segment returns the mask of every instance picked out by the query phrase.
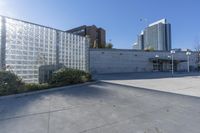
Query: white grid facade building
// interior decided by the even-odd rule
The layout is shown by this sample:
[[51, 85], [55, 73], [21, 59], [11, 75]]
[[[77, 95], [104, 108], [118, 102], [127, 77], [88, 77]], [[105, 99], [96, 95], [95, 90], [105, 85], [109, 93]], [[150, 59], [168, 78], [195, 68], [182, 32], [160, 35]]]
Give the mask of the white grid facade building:
[[[2, 49], [1, 51], [2, 48], [2, 44], [1, 46], [2, 40], [1, 41], [2, 35], [2, 17], [0, 17], [0, 59], [3, 57], [1, 57], [2, 55]], [[0, 70], [2, 66], [2, 61], [0, 60]]]
[[4, 39], [1, 35], [0, 39], [1, 53], [5, 51], [5, 55], [1, 54], [1, 65], [0, 69], [8, 70], [12, 71], [19, 76], [26, 82], [31, 83], [39, 83], [39, 67], [45, 65], [55, 65], [62, 64], [67, 67], [72, 68], [88, 71], [89, 50], [89, 46], [88, 39], [84, 37], [82, 37], [75, 35], [59, 30], [39, 25], [23, 21], [5, 17], [0, 16], [0, 29], [1, 33], [5, 34], [5, 40], [3, 43], [2, 39]]
[[59, 40], [59, 63], [64, 65], [69, 68], [72, 68], [81, 70], [88, 71], [89, 57], [89, 45], [85, 45], [85, 44], [89, 44], [89, 40], [87, 38], [80, 36], [64, 32], [60, 32], [59, 35], [60, 39]]

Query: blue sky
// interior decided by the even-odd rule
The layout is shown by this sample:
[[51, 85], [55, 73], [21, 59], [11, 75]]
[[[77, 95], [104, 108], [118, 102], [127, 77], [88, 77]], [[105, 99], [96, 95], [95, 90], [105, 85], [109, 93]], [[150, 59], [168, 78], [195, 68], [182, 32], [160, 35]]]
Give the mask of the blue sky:
[[150, 23], [160, 19], [165, 18], [172, 24], [172, 42], [173, 48], [189, 48], [193, 49], [196, 41], [200, 40], [200, 0], [0, 0], [0, 14], [20, 19], [63, 30], [66, 30], [77, 26], [84, 25], [90, 25], [94, 24], [107, 30], [107, 40], [111, 40], [115, 48], [122, 48], [126, 49], [131, 48], [132, 44], [136, 41], [136, 37], [147, 24], [146, 22], [141, 22], [140, 19], [143, 18], [147, 19], [149, 24]]

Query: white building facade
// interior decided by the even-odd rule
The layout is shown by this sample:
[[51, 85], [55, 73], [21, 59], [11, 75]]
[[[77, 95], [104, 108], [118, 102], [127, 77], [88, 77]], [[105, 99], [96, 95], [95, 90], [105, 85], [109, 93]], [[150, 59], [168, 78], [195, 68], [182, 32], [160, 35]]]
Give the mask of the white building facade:
[[171, 24], [167, 23], [167, 20], [165, 19], [161, 19], [163, 20], [160, 20], [151, 24], [147, 27], [146, 27], [144, 31], [143, 30], [139, 36], [138, 34], [138, 41], [137, 43], [140, 50], [155, 50], [166, 51], [170, 51], [171, 49]]
[[47, 65], [57, 65], [61, 64], [69, 68], [73, 68], [81, 70], [88, 71], [89, 63], [88, 64], [89, 56], [89, 42], [87, 38], [76, 35], [71, 34], [64, 31], [59, 30], [28, 22], [11, 18], [0, 16], [0, 49], [0, 58], [1, 60], [0, 69], [4, 70], [8, 70], [12, 71], [19, 76], [26, 82], [31, 83], [39, 83], [39, 67]]

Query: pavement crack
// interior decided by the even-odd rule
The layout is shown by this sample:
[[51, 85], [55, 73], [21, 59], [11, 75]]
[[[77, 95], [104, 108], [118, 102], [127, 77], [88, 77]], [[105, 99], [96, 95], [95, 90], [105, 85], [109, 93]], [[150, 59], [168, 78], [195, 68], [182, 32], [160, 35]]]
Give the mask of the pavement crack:
[[[52, 112], [48, 112], [48, 120], [47, 129], [47, 133], [49, 133], [50, 129], [50, 113]], [[47, 110], [51, 110], [51, 100], [52, 98], [50, 96], [49, 103], [49, 109]]]
[[168, 109], [169, 108], [173, 106], [165, 106], [163, 107], [162, 107], [158, 109], [146, 112], [144, 112], [140, 114], [134, 116], [124, 120], [116, 121], [115, 121], [111, 123], [106, 123], [100, 126], [99, 126], [92, 128], [86, 129], [78, 133], [86, 133], [86, 132], [101, 128], [106, 127], [107, 127], [121, 123], [123, 123], [133, 121], [133, 118], [143, 116], [144, 114], [156, 112], [159, 110], [162, 110], [166, 108]]
[[78, 133], [85, 133], [91, 130], [99, 129], [100, 128], [108, 126], [114, 125], [118, 123], [118, 121], [115, 121], [115, 122], [103, 124], [103, 125], [92, 128], [86, 129]]

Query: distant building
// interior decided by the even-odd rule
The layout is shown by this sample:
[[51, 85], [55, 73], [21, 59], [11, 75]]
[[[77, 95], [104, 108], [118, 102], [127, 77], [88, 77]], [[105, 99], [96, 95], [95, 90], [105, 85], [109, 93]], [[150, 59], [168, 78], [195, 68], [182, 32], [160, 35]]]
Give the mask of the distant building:
[[138, 34], [138, 41], [137, 39], [138, 42], [137, 43], [140, 50], [144, 50], [144, 34], [143, 30], [139, 36]]
[[138, 43], [137, 42], [133, 44], [133, 49], [138, 50], [140, 50]]
[[179, 52], [183, 50], [180, 48], [174, 48], [173, 50], [177, 52]]
[[184, 52], [191, 51], [193, 50], [186, 48], [174, 48], [173, 50], [178, 51], [176, 52], [182, 51]]
[[151, 24], [143, 31], [142, 32], [138, 37], [138, 42], [137, 42], [139, 46], [138, 47], [142, 49], [140, 50], [153, 50], [170, 51], [171, 49], [171, 24], [167, 23], [166, 19], [161, 19], [163, 20], [160, 20]]
[[94, 25], [90, 26], [83, 25], [83, 26], [78, 27], [67, 31], [67, 32], [82, 36], [86, 37], [86, 36], [90, 38], [90, 47], [93, 48], [105, 48], [106, 42], [106, 31], [102, 28], [98, 28]]
[[182, 48], [181, 51], [193, 51], [190, 49], [186, 48]]

